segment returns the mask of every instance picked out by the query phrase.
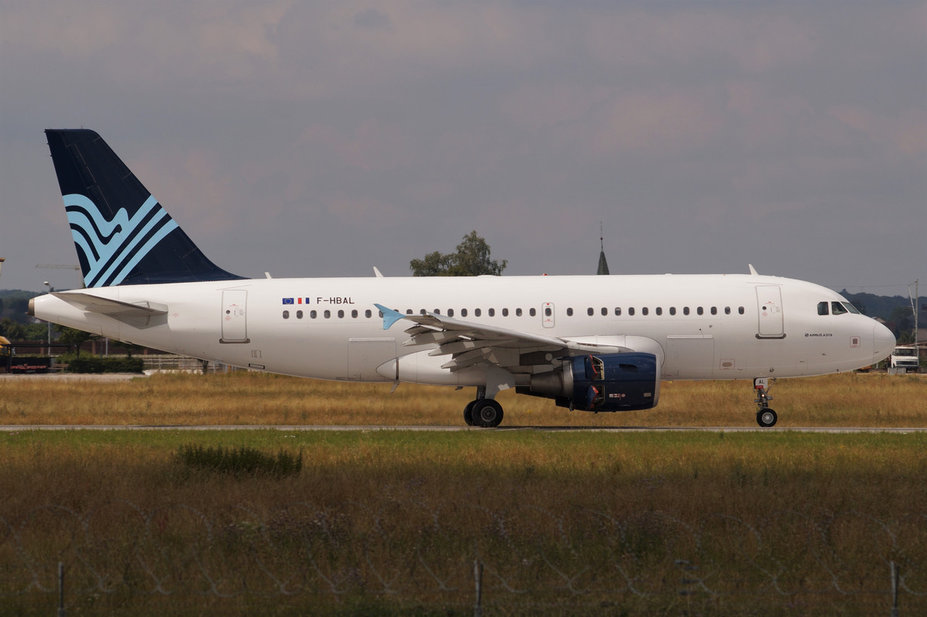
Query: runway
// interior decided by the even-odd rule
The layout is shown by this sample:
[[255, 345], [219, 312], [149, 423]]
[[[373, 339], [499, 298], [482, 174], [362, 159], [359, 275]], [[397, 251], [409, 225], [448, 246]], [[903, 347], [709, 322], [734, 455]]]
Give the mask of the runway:
[[835, 434], [878, 433], [906, 434], [927, 432], [927, 427], [803, 427], [779, 426], [770, 428], [734, 426], [696, 427], [648, 427], [642, 426], [608, 427], [534, 426], [503, 426], [491, 429], [462, 426], [405, 426], [383, 425], [38, 425], [0, 425], [0, 433], [11, 433], [31, 431], [187, 431], [269, 431], [292, 432], [367, 432], [386, 431], [433, 432], [496, 431], [579, 432], [644, 433], [651, 432], [766, 433], [778, 433], [782, 432]]

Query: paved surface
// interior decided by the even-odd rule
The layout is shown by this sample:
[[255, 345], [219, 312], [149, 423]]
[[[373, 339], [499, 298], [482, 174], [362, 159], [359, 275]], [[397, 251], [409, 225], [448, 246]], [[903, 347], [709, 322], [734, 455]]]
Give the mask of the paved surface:
[[0, 373], [0, 381], [25, 381], [29, 380], [38, 381], [84, 382], [90, 381], [95, 382], [116, 382], [127, 381], [138, 378], [146, 378], [148, 374], [126, 373], [83, 374], [71, 373], [22, 374]]

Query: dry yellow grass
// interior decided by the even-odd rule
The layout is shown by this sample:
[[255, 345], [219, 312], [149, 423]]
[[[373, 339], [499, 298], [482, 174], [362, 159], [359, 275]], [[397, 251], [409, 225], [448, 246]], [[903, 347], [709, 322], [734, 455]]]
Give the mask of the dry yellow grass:
[[[458, 391], [451, 388], [403, 384], [392, 394], [391, 385], [328, 382], [254, 373], [236, 372], [227, 374], [162, 374], [120, 382], [88, 381], [75, 382], [50, 379], [5, 379], [0, 382], [0, 424], [108, 424], [199, 425], [203, 424], [416, 425], [461, 425], [463, 407], [473, 396], [472, 388]], [[892, 376], [874, 373], [841, 375], [804, 379], [780, 380], [771, 391], [781, 426], [832, 426], [915, 427], [927, 424], [926, 376]], [[755, 426], [753, 394], [750, 382], [664, 382], [660, 402], [657, 408], [640, 412], [594, 414], [558, 408], [549, 400], [505, 392], [498, 396], [506, 411], [503, 426]]]

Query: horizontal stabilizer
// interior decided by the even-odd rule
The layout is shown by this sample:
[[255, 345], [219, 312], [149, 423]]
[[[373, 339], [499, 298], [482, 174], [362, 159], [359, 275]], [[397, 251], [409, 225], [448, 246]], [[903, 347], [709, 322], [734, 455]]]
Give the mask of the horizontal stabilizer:
[[87, 312], [105, 315], [133, 326], [143, 328], [165, 323], [168, 310], [167, 306], [147, 301], [129, 302], [100, 297], [84, 292], [52, 292], [53, 296], [62, 300]]

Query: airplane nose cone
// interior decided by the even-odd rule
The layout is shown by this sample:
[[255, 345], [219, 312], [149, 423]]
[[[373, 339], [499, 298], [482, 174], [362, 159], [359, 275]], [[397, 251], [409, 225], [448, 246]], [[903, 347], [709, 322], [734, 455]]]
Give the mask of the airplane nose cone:
[[873, 362], [877, 362], [889, 356], [893, 350], [896, 344], [896, 339], [890, 330], [882, 324], [876, 323], [873, 329], [873, 340], [874, 344], [873, 351]]

